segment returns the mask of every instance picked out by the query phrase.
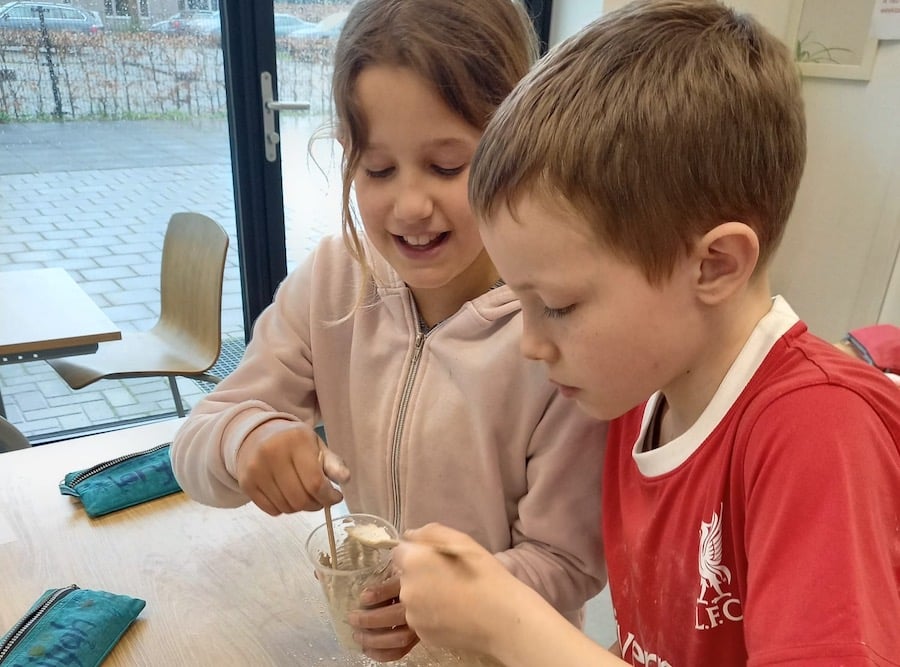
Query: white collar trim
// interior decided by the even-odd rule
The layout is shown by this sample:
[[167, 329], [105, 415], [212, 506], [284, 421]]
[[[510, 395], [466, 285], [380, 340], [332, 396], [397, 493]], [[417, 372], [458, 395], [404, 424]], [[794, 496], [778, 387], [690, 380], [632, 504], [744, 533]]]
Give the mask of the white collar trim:
[[695, 423], [684, 433], [665, 445], [651, 451], [642, 452], [642, 446], [661, 398], [661, 392], [654, 393], [645, 406], [640, 433], [632, 448], [632, 456], [640, 472], [647, 477], [659, 476], [674, 470], [684, 463], [705, 441], [735, 403], [774, 345], [785, 333], [800, 320], [783, 297], [775, 295], [770, 311], [759, 321], [725, 376], [710, 402]]

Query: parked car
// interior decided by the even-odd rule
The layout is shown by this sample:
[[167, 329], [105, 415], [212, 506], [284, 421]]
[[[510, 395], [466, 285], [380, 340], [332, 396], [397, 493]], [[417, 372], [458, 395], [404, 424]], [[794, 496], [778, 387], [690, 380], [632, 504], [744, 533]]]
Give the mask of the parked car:
[[297, 30], [310, 29], [317, 24], [298, 18], [289, 14], [276, 13], [274, 16], [274, 29], [276, 37], [284, 37]]
[[[297, 30], [313, 28], [316, 24], [301, 19], [289, 14], [276, 13], [274, 16], [274, 30], [276, 38], [283, 37]], [[220, 37], [221, 33], [221, 25], [217, 12], [214, 19], [206, 19], [194, 22], [191, 27], [193, 32], [200, 34], [204, 34], [216, 37]]]
[[294, 39], [325, 39], [338, 37], [349, 13], [346, 11], [342, 11], [325, 17], [317, 23], [311, 25], [307, 27], [302, 27], [291, 32], [287, 36]]
[[100, 15], [96, 12], [78, 7], [73, 5], [30, 1], [15, 1], [0, 6], [0, 29], [11, 30], [41, 30], [41, 14], [47, 29], [51, 31], [71, 31], [95, 34], [103, 30], [103, 24]]
[[187, 27], [186, 32], [198, 35], [211, 36], [219, 37], [221, 33], [221, 21], [219, 12], [213, 12], [211, 15], [201, 16], [190, 21]]
[[207, 34], [213, 25], [219, 26], [219, 11], [205, 10], [185, 10], [175, 14], [164, 20], [155, 23], [148, 27], [148, 31], [153, 32], [171, 34]]

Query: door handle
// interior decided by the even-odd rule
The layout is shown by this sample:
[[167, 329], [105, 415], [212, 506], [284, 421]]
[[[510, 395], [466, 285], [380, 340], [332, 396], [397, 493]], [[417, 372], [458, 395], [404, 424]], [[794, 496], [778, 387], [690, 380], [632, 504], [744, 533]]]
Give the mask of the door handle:
[[268, 71], [262, 71], [260, 75], [262, 105], [263, 109], [265, 154], [267, 161], [274, 162], [277, 158], [277, 147], [280, 142], [280, 135], [275, 129], [275, 112], [290, 110], [307, 110], [311, 107], [309, 102], [295, 101], [275, 101], [273, 92], [272, 77]]

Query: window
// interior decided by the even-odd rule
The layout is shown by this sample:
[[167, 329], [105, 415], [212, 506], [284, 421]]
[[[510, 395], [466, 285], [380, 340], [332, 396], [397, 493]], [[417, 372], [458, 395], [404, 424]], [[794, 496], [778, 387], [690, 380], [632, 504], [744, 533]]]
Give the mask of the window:
[[196, 10], [219, 11], [219, 4], [218, 0], [179, 0], [178, 5], [179, 10]]
[[105, 0], [105, 12], [107, 16], [120, 16], [125, 17], [130, 16], [129, 9], [129, 3], [134, 2], [138, 7], [140, 16], [147, 17], [149, 16], [148, 0]]

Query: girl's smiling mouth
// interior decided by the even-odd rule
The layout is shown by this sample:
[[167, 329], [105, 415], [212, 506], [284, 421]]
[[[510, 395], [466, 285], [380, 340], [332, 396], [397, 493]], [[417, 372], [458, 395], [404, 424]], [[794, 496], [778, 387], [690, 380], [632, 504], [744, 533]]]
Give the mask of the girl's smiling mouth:
[[443, 244], [449, 236], [450, 232], [442, 232], [440, 233], [422, 234], [401, 236], [395, 235], [394, 238], [403, 251], [416, 253], [429, 251], [434, 249]]

